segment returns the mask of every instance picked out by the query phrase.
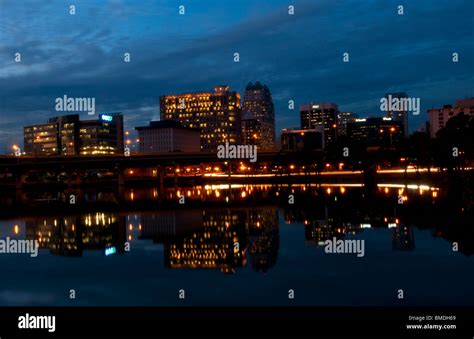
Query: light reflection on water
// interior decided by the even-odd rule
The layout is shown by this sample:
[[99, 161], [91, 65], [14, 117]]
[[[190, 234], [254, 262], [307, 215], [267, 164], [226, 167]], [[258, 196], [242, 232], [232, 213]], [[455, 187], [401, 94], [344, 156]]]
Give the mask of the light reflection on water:
[[[8, 273], [0, 282], [0, 304], [39, 304], [66, 305], [71, 303], [63, 294], [74, 286], [83, 293], [84, 298], [76, 302], [81, 305], [175, 305], [180, 303], [175, 294], [178, 288], [187, 288], [193, 297], [185, 303], [195, 305], [287, 305], [286, 291], [291, 287], [303, 294], [292, 303], [303, 305], [365, 305], [398, 304], [392, 293], [403, 285], [411, 297], [406, 303], [423, 305], [438, 304], [440, 300], [448, 304], [474, 304], [474, 297], [463, 297], [471, 287], [473, 258], [472, 228], [458, 227], [454, 216], [447, 225], [442, 219], [426, 217], [421, 209], [403, 210], [411, 205], [428, 207], [436, 203], [442, 192], [439, 188], [426, 185], [379, 184], [372, 200], [363, 187], [347, 184], [326, 183], [318, 185], [231, 185], [220, 185], [171, 189], [158, 193], [155, 188], [133, 189], [135, 203], [162, 195], [172, 194], [170, 200], [183, 195], [190, 200], [205, 201], [209, 197], [220, 203], [227, 196], [250, 204], [176, 205], [133, 211], [93, 211], [62, 215], [51, 213], [41, 216], [26, 216], [0, 221], [0, 239], [10, 238], [37, 240], [41, 249], [37, 259], [24, 255], [0, 254], [0, 262]], [[325, 252], [325, 240], [365, 240], [365, 255], [360, 258], [353, 254], [329, 254]], [[37, 289], [51, 298], [33, 299], [11, 297], [20, 294], [28, 295]], [[294, 193], [296, 204], [289, 204], [286, 197]], [[453, 251], [452, 242], [458, 242], [459, 251]], [[398, 199], [399, 195], [406, 197], [400, 206]], [[35, 276], [36, 281], [28, 280], [27, 276]], [[451, 287], [454, 278], [457, 288]]]

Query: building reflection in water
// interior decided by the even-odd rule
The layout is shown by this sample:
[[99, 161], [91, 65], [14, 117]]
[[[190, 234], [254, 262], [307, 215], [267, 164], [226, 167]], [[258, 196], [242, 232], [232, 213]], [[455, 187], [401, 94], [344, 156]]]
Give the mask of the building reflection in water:
[[247, 249], [250, 259], [250, 263], [255, 271], [266, 271], [275, 265], [278, 254], [279, 243], [278, 220], [278, 212], [276, 206], [271, 208], [249, 209], [214, 209], [179, 211], [172, 211], [158, 212], [148, 215], [142, 215], [141, 219], [142, 229], [140, 239], [152, 239], [156, 243], [164, 243], [165, 266], [172, 269], [183, 268], [199, 268], [218, 269], [225, 273], [235, 273], [237, 268], [245, 266], [247, 262]]
[[342, 239], [348, 236], [353, 236], [362, 231], [360, 225], [353, 224], [345, 222], [337, 222], [333, 219], [327, 219], [323, 220], [305, 220], [304, 224], [305, 228], [305, 239], [307, 244], [313, 245], [317, 247], [324, 247], [325, 240], [331, 240], [335, 237], [337, 239]]
[[247, 212], [246, 228], [249, 234], [249, 249], [250, 263], [255, 271], [267, 272], [271, 268], [275, 266], [278, 257], [279, 245], [279, 235], [278, 212], [277, 208], [268, 208], [264, 209], [252, 209]]
[[64, 256], [82, 256], [84, 250], [96, 250], [103, 251], [103, 255], [115, 253], [123, 253], [126, 239], [125, 217], [119, 217], [115, 214], [107, 213], [94, 213], [80, 216], [54, 217], [34, 218], [36, 219], [26, 221], [26, 238], [29, 240], [38, 240], [40, 249], [49, 249], [52, 254]]
[[[328, 212], [328, 208], [324, 206], [324, 211], [321, 212], [322, 216], [319, 216], [311, 214], [306, 216], [300, 216], [305, 220], [303, 220], [305, 232], [305, 244], [312, 245], [318, 247], [324, 247], [325, 240], [332, 240], [333, 238], [342, 239], [347, 236], [353, 236], [362, 231], [362, 225], [349, 222], [343, 221], [338, 218], [330, 217]], [[294, 212], [290, 210], [285, 210], [285, 219], [290, 220], [300, 221], [298, 217], [295, 218]], [[286, 214], [288, 212], [288, 217]]]
[[414, 231], [413, 227], [401, 224], [397, 224], [396, 227], [392, 227], [392, 249], [395, 251], [413, 251], [415, 248]]
[[165, 265], [171, 269], [178, 268], [218, 268], [225, 273], [234, 273], [237, 267], [241, 267], [246, 264], [245, 253], [247, 244], [243, 216], [241, 211], [223, 210], [204, 210], [202, 213], [202, 228], [187, 235], [169, 242], [165, 243]]

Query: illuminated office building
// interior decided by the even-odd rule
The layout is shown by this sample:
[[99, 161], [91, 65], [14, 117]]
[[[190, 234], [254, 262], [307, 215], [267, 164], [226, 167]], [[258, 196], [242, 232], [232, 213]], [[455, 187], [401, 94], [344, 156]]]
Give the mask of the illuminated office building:
[[49, 119], [49, 122], [56, 124], [57, 128], [58, 136], [58, 143], [59, 155], [75, 155], [79, 154], [79, 149], [81, 142], [80, 143], [79, 130], [80, 124], [79, 115], [75, 114], [76, 115], [71, 115], [56, 117]]
[[324, 102], [316, 103], [310, 102], [312, 103], [301, 105], [300, 110], [301, 129], [313, 129], [318, 126], [322, 126], [324, 130], [324, 147], [327, 147], [332, 142], [336, 140], [338, 133], [338, 108], [337, 104]]
[[123, 115], [119, 113], [113, 114], [100, 114], [99, 119], [93, 120], [82, 121], [79, 129], [81, 143], [80, 148], [80, 155], [102, 155], [123, 154], [124, 148]]
[[339, 112], [338, 115], [338, 131], [339, 135], [346, 135], [347, 133], [347, 123], [350, 123], [355, 121], [358, 117], [358, 115], [351, 112]]
[[275, 110], [271, 94], [269, 88], [257, 81], [255, 84], [249, 82], [245, 89], [244, 98], [242, 106], [244, 112], [250, 112], [252, 115], [252, 119], [255, 119], [259, 124], [259, 128], [264, 130], [260, 137], [255, 140], [259, 150], [269, 150], [273, 151], [275, 148]]
[[216, 86], [213, 92], [209, 92], [187, 93], [175, 95], [166, 95], [160, 97], [160, 110], [161, 120], [175, 120], [180, 122], [186, 127], [201, 129], [201, 151], [216, 151], [218, 146], [227, 142], [234, 144], [241, 142], [241, 110], [240, 95], [234, 91], [229, 91], [229, 86]]
[[275, 144], [274, 143], [274, 126], [266, 122], [260, 121], [254, 117], [254, 115], [250, 112], [245, 112], [242, 117], [242, 138], [243, 144], [248, 145], [257, 145], [257, 151], [274, 151]]
[[374, 117], [372, 118], [367, 118], [357, 119], [353, 122], [347, 123], [347, 135], [353, 140], [363, 143], [368, 146], [379, 146], [394, 147], [398, 145], [403, 138], [404, 134], [402, 122], [398, 121], [394, 121], [390, 118], [384, 117]]
[[26, 154], [29, 155], [38, 156], [42, 155], [46, 156], [51, 155], [60, 155], [60, 143], [58, 133], [58, 127], [56, 123], [47, 123], [24, 127], [24, 149]]
[[119, 113], [113, 114], [101, 114], [98, 119], [92, 120], [80, 121], [78, 114], [62, 116], [50, 118], [47, 124], [41, 124], [24, 127], [24, 138], [25, 152], [27, 155], [40, 156], [59, 155], [63, 156], [76, 155], [97, 155], [116, 154], [123, 153], [123, 116]]

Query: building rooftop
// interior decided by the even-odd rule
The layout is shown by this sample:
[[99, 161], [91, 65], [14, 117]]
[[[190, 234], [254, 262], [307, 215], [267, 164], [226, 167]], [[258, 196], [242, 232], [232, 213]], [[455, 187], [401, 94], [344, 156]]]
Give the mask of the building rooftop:
[[236, 92], [234, 91], [230, 91], [229, 86], [227, 85], [219, 85], [214, 88], [214, 91], [202, 91], [188, 92], [176, 94], [168, 94], [160, 96], [160, 98], [161, 98], [171, 97], [169, 98], [187, 96], [202, 95], [208, 95], [210, 94], [215, 95], [224, 94], [228, 92]]
[[461, 99], [456, 101], [455, 106], [456, 107], [474, 107], [474, 98], [467, 98], [465, 99]]
[[183, 126], [179, 121], [173, 120], [162, 120], [158, 121], [150, 121], [149, 126], [135, 127], [135, 130], [150, 130], [157, 129], [170, 128], [183, 129], [191, 131], [195, 131], [200, 132], [200, 130], [196, 128], [191, 128]]

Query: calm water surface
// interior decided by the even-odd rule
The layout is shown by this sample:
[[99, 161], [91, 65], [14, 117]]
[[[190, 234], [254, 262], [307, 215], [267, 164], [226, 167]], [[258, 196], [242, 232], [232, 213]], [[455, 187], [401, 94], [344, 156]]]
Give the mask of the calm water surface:
[[[78, 213], [50, 213], [10, 217], [0, 221], [0, 239], [8, 238], [38, 240], [40, 248], [37, 258], [26, 254], [1, 254], [0, 305], [249, 305], [253, 306], [268, 305], [474, 305], [472, 286], [474, 279], [473, 232], [463, 215], [446, 215], [436, 205], [442, 194], [435, 188], [405, 187], [401, 195], [406, 197], [403, 204], [398, 204], [399, 187], [395, 185], [381, 186], [371, 197], [360, 187], [344, 187], [336, 185], [319, 186], [275, 187], [237, 186], [230, 190], [224, 186], [175, 189], [163, 192], [162, 200], [176, 202], [171, 205], [158, 204], [152, 208], [130, 210], [130, 206], [149, 206], [140, 200], [157, 198], [156, 189], [127, 190], [124, 194], [126, 208], [85, 210]], [[335, 254], [326, 253], [324, 240], [333, 239], [364, 241], [364, 257], [358, 257], [355, 253]], [[110, 198], [108, 192], [82, 197], [93, 201]], [[188, 200], [181, 206], [175, 199], [183, 194]], [[294, 194], [296, 204], [288, 204], [287, 197]], [[185, 290], [185, 300], [178, 299], [179, 289]], [[398, 289], [404, 290], [404, 300], [397, 299]], [[76, 299], [69, 299], [70, 289], [75, 289]], [[289, 289], [294, 290], [294, 299], [288, 299]], [[458, 242], [459, 251], [453, 251], [453, 242]], [[204, 200], [210, 203], [204, 204], [195, 203]]]

